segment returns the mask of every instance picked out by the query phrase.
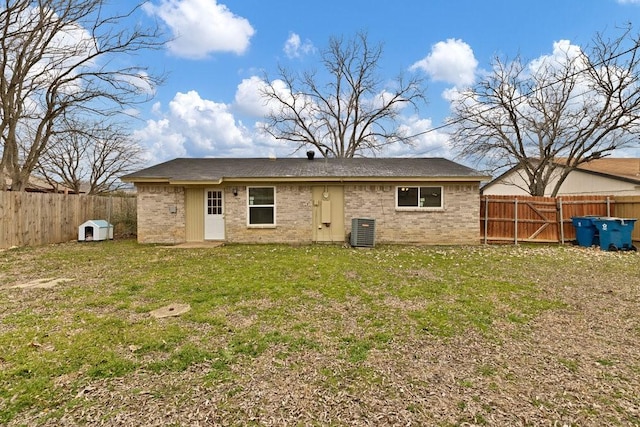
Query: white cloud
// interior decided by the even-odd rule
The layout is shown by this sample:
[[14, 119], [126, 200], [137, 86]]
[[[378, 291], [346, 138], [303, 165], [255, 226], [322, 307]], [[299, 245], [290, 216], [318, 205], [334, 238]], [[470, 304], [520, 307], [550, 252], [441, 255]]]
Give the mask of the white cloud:
[[291, 33], [285, 44], [283, 49], [288, 58], [297, 58], [314, 52], [315, 49], [312, 43], [308, 39], [303, 43], [299, 35], [295, 33]]
[[449, 136], [445, 133], [436, 130], [432, 130], [433, 124], [431, 119], [423, 118], [415, 116], [403, 117], [401, 121], [400, 129], [404, 131], [409, 135], [417, 135], [413, 140], [412, 145], [400, 144], [395, 144], [385, 147], [380, 154], [381, 156], [396, 157], [450, 157]]
[[442, 98], [451, 103], [457, 102], [461, 100], [463, 91], [455, 87], [451, 88], [449, 88], [444, 90], [442, 93]]
[[[410, 135], [421, 134], [415, 138], [413, 145], [397, 144], [387, 146], [380, 152], [375, 154], [382, 156], [399, 157], [422, 156], [441, 156], [446, 157], [450, 154], [448, 144], [449, 138], [447, 134], [435, 131], [430, 131], [433, 122], [429, 119], [422, 119], [416, 116], [407, 117], [399, 116], [401, 130]], [[265, 117], [269, 111], [269, 105], [265, 103], [260, 93], [266, 85], [265, 81], [256, 76], [244, 80], [238, 86], [235, 97], [234, 110], [255, 117]], [[254, 141], [265, 149], [270, 149], [280, 156], [289, 156], [296, 148], [295, 144], [280, 143], [267, 136], [263, 129], [266, 123], [258, 121], [254, 127]], [[375, 107], [380, 106], [383, 101], [388, 99], [393, 94], [383, 91], [374, 97], [363, 101], [371, 104]], [[274, 80], [271, 84], [284, 99], [291, 96], [282, 80]]]
[[146, 148], [148, 160], [149, 164], [157, 163], [177, 157], [187, 157], [187, 151], [185, 147], [185, 137], [178, 132], [173, 130], [170, 120], [165, 119], [159, 120], [148, 120], [145, 128], [134, 132], [133, 138], [140, 142], [142, 146]]
[[[31, 42], [32, 47], [37, 42], [39, 57], [39, 61], [32, 63], [28, 60], [17, 58], [19, 50], [9, 48], [6, 53], [9, 66], [5, 67], [6, 78], [11, 78], [11, 74], [20, 62], [21, 68], [28, 64], [26, 79], [30, 80], [27, 85], [31, 84], [48, 86], [53, 80], [65, 74], [67, 83], [62, 85], [60, 89], [66, 93], [75, 93], [83, 90], [82, 81], [72, 79], [81, 71], [95, 66], [95, 59], [90, 59], [96, 52], [96, 41], [90, 32], [79, 24], [74, 22], [62, 23], [62, 19], [54, 12], [46, 8], [26, 7], [14, 16], [8, 25], [6, 46], [10, 46], [15, 43], [24, 43], [22, 39], [26, 34], [42, 32], [43, 37], [48, 41]], [[42, 18], [51, 21], [51, 27], [60, 27], [56, 30], [39, 29]]]
[[134, 136], [148, 152], [148, 163], [152, 164], [178, 157], [267, 157], [271, 154], [285, 156], [292, 152], [292, 147], [275, 141], [271, 138], [261, 134], [257, 128], [251, 129], [244, 126], [232, 113], [229, 105], [204, 99], [195, 91], [184, 93], [177, 93], [165, 111], [160, 103], [153, 104], [153, 113], [159, 117], [155, 120], [148, 120], [145, 127], [136, 131]]
[[[394, 93], [388, 91], [383, 89], [376, 95], [370, 98], [362, 98], [362, 102], [366, 108], [378, 109], [382, 108], [390, 102], [395, 95]], [[391, 106], [391, 109], [400, 110], [406, 106], [404, 103], [398, 103]]]
[[[539, 82], [544, 82], [536, 91], [543, 93], [547, 99], [554, 99], [556, 94], [570, 89], [571, 91], [563, 108], [567, 111], [572, 111], [575, 115], [565, 115], [564, 127], [568, 129], [575, 126], [578, 118], [584, 122], [584, 126], [589, 126], [592, 114], [585, 114], [585, 111], [591, 111], [595, 108], [604, 108], [606, 104], [612, 101], [601, 92], [593, 89], [595, 85], [591, 72], [584, 72], [591, 67], [579, 46], [573, 44], [568, 40], [561, 40], [553, 43], [553, 52], [549, 55], [544, 55], [528, 63], [528, 72]], [[605, 80], [611, 79], [613, 85], [622, 84], [621, 77], [625, 74], [620, 72], [616, 65], [606, 64], [598, 64], [591, 70], [600, 74], [601, 78]], [[566, 84], [566, 75], [570, 75], [571, 85]], [[536, 110], [536, 114], [543, 114]], [[578, 128], [582, 125], [578, 121]]]
[[461, 40], [457, 39], [449, 39], [446, 41], [441, 41], [432, 46], [430, 54], [426, 57], [412, 65], [409, 69], [414, 70], [420, 69], [424, 71], [434, 80], [453, 84], [457, 86], [467, 86], [473, 83], [475, 79], [475, 73], [478, 63], [474, 56], [473, 51], [469, 45]]
[[[248, 79], [244, 79], [238, 86], [235, 96], [234, 109], [242, 113], [255, 118], [263, 118], [267, 116], [272, 108], [277, 108], [281, 105], [274, 101], [269, 101], [262, 95], [267, 83], [257, 76], [253, 76]], [[271, 84], [283, 99], [290, 99], [290, 94], [285, 84], [282, 80], [276, 79]]]
[[242, 55], [248, 48], [250, 40], [255, 31], [247, 19], [233, 14], [224, 4], [218, 4], [216, 0], [161, 0], [159, 4], [145, 3], [143, 7], [148, 14], [159, 17], [169, 26], [175, 38], [168, 43], [168, 50], [176, 56], [195, 59], [203, 58], [214, 52], [230, 52]]
[[561, 40], [553, 43], [553, 51], [551, 55], [544, 55], [531, 61], [528, 68], [533, 74], [541, 72], [546, 67], [550, 67], [559, 66], [559, 68], [564, 68], [568, 62], [573, 60], [581, 55], [581, 48], [576, 45], [572, 45], [569, 40]]
[[147, 72], [141, 71], [134, 75], [125, 75], [121, 77], [122, 81], [127, 83], [139, 93], [154, 95], [156, 91], [156, 88], [151, 80], [150, 76]]
[[253, 76], [244, 80], [238, 85], [235, 97], [234, 107], [239, 111], [253, 117], [263, 117], [267, 115], [269, 111], [262, 93], [266, 85], [266, 82], [257, 76]]
[[[279, 141], [262, 132], [263, 123], [258, 121], [247, 127], [232, 114], [230, 105], [203, 99], [195, 90], [185, 93], [177, 93], [167, 107], [163, 108], [162, 104], [157, 103], [152, 106], [152, 112], [158, 118], [147, 121], [145, 127], [134, 132], [134, 138], [146, 149], [148, 166], [178, 157], [268, 157], [272, 155], [279, 157], [287, 157], [295, 154], [296, 145]], [[396, 144], [386, 147], [377, 155], [394, 157], [429, 156], [449, 157], [448, 135], [437, 131], [430, 131], [433, 121], [415, 116], [401, 118], [401, 126], [409, 135], [422, 134], [415, 138], [413, 145]], [[265, 83], [256, 77], [244, 81], [239, 86], [255, 87]]]
[[202, 99], [196, 91], [192, 91], [185, 93], [177, 93], [169, 105], [168, 111], [162, 111], [159, 105], [154, 106], [154, 111], [162, 116], [159, 120], [147, 120], [146, 127], [135, 132], [135, 137], [151, 152], [150, 160], [155, 162], [177, 157], [196, 157], [227, 156], [239, 148], [251, 151], [251, 141], [242, 125], [237, 123], [234, 117], [228, 110], [228, 105]]

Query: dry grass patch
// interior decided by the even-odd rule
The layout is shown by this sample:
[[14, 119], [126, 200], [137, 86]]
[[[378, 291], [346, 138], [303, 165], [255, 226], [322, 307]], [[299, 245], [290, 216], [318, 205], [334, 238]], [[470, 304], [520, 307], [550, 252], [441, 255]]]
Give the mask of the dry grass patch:
[[[640, 425], [640, 326], [637, 315], [640, 301], [640, 256], [636, 253], [612, 253], [572, 247], [380, 247], [366, 252], [328, 246], [233, 246], [171, 249], [125, 242], [70, 244], [0, 252], [0, 424], [53, 426], [102, 425], [528, 425]], [[19, 284], [54, 277], [74, 279], [47, 289], [14, 287]], [[192, 308], [179, 316], [154, 319], [149, 313], [179, 303]]]

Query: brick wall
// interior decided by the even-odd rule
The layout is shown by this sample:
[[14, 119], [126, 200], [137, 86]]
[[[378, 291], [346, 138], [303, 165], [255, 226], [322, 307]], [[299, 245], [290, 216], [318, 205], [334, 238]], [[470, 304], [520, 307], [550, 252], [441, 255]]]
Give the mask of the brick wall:
[[[395, 191], [398, 184], [388, 185], [345, 185], [345, 228], [350, 232], [352, 218], [372, 218], [376, 220], [376, 243], [454, 244], [476, 244], [480, 243], [479, 226], [479, 207], [480, 203], [479, 184], [463, 184], [429, 183], [429, 185], [443, 186], [444, 209], [431, 211], [400, 211], [395, 209]], [[407, 183], [406, 186], [415, 186], [417, 183]]]
[[[444, 209], [435, 211], [398, 211], [395, 207], [395, 191], [398, 184], [376, 184], [344, 185], [345, 210], [345, 235], [350, 232], [352, 218], [374, 218], [376, 222], [376, 243], [455, 244], [476, 244], [480, 243], [479, 222], [479, 183], [429, 183], [443, 186]], [[264, 228], [247, 227], [247, 185], [231, 186], [225, 188], [225, 211], [226, 241], [234, 243], [311, 243], [313, 236], [312, 213], [312, 187], [308, 185], [277, 184], [276, 189], [276, 227]], [[185, 197], [183, 188], [157, 185], [138, 185], [138, 241], [142, 243], [181, 243], [186, 240], [184, 211]], [[234, 196], [232, 190], [235, 186], [238, 194]], [[407, 183], [408, 187], [417, 183]]]
[[136, 187], [138, 195], [137, 218], [138, 224], [137, 228], [138, 242], [143, 243], [166, 243], [170, 244], [181, 243], [186, 240], [185, 229], [185, 197], [183, 188], [158, 185], [150, 185], [138, 184]]
[[[247, 227], [247, 186], [235, 186], [238, 192], [237, 196], [232, 195], [231, 187], [226, 188], [225, 197], [226, 213], [225, 217], [227, 242], [240, 243], [312, 243], [312, 199], [311, 186], [303, 185], [287, 185], [277, 184], [276, 189], [276, 227], [264, 228]], [[260, 186], [270, 186], [270, 184], [260, 184]]]

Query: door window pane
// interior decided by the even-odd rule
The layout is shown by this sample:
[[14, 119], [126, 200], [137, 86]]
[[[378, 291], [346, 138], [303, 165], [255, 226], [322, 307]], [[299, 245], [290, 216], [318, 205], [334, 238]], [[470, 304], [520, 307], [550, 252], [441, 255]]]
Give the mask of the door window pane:
[[222, 215], [222, 191], [207, 191], [207, 213], [210, 215]]

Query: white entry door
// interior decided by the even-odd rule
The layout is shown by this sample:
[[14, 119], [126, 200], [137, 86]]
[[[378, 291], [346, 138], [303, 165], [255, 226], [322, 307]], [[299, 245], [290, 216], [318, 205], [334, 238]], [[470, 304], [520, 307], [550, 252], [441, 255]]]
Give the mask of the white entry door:
[[223, 240], [225, 236], [224, 209], [223, 198], [223, 194], [222, 190], [205, 189], [205, 202], [204, 206], [205, 212], [204, 236], [205, 240]]

